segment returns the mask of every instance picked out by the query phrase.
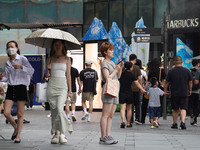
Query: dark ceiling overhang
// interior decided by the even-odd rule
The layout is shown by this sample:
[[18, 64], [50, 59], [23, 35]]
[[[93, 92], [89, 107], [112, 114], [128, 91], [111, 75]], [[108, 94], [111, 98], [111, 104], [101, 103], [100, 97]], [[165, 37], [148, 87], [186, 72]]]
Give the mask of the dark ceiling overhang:
[[7, 29], [7, 30], [12, 29], [33, 29], [48, 28], [62, 28], [77, 27], [82, 27], [82, 24], [52, 24], [54, 23], [50, 24], [52, 23], [46, 24], [38, 24], [22, 23], [0, 23], [0, 30]]

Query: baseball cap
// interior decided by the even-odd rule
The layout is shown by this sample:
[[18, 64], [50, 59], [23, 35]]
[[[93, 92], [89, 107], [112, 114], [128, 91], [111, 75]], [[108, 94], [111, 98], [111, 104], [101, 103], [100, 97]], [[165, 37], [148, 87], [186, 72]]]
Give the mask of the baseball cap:
[[92, 61], [90, 60], [85, 60], [85, 64], [88, 65], [92, 64]]

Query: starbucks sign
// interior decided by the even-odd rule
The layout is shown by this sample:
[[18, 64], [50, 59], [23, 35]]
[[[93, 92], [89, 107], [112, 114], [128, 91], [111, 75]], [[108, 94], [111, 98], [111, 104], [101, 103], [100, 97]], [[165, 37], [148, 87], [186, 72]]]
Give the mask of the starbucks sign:
[[194, 28], [199, 26], [199, 18], [194, 18], [190, 19], [178, 20], [170, 20], [167, 25], [168, 25], [168, 28], [173, 28], [171, 29], [176, 28]]

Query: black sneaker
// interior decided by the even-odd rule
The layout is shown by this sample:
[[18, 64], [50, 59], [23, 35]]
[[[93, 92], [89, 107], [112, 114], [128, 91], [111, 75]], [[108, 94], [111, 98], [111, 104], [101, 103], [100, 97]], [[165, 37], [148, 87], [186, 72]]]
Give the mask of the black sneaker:
[[173, 129], [178, 129], [178, 126], [176, 122], [174, 125], [174, 122], [171, 127]]
[[193, 114], [192, 114], [190, 118], [190, 124], [193, 125], [194, 124], [194, 120], [195, 118]]
[[186, 129], [186, 126], [184, 122], [181, 122], [180, 125], [181, 129]]
[[126, 126], [127, 128], [131, 128], [132, 126], [132, 124]]
[[125, 123], [121, 123], [120, 128], [125, 128], [126, 124], [125, 126]]

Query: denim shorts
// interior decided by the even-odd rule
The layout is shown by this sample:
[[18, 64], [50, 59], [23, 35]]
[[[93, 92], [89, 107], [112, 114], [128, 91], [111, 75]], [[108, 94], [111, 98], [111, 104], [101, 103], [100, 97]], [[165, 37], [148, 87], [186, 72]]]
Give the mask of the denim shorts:
[[161, 115], [161, 107], [149, 107], [149, 118], [152, 119], [155, 117], [158, 117], [158, 119]]

